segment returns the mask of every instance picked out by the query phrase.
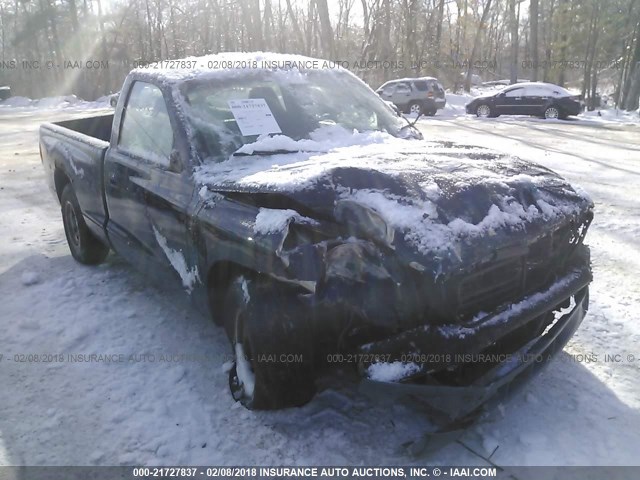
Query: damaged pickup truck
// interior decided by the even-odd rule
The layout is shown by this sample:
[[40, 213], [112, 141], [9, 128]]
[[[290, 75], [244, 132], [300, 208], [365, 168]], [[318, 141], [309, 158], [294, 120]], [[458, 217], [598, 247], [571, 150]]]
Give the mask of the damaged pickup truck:
[[303, 57], [265, 54], [226, 54], [184, 60], [185, 69], [145, 68], [129, 73], [114, 114], [43, 125], [40, 130], [41, 155], [51, 188], [60, 202], [66, 235], [73, 258], [84, 264], [98, 264], [113, 250], [140, 269], [150, 279], [178, 284], [227, 331], [236, 360], [229, 373], [232, 395], [250, 409], [271, 409], [304, 404], [313, 397], [318, 376], [337, 367], [361, 378], [363, 388], [389, 396], [419, 397], [432, 415], [449, 424], [474, 418], [491, 400], [519, 385], [563, 348], [586, 314], [591, 277], [589, 251], [583, 242], [594, 208], [588, 196], [545, 167], [477, 147], [423, 140], [420, 132], [394, 113], [371, 89], [349, 72]]

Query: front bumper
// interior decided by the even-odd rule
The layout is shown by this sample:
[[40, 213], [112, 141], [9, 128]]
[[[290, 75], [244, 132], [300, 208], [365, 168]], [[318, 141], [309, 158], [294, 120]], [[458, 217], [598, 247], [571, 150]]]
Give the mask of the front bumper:
[[[438, 426], [439, 433], [464, 428], [475, 420], [489, 406], [509, 395], [545, 366], [566, 344], [581, 323], [588, 308], [588, 285], [592, 279], [589, 266], [576, 267], [546, 291], [537, 293], [499, 313], [485, 317], [476, 326], [449, 330], [438, 328], [424, 328], [382, 341], [363, 346], [362, 351], [369, 358], [386, 355], [402, 359], [416, 358], [416, 352], [428, 352], [423, 357], [426, 361], [419, 365], [418, 373], [414, 370], [410, 377], [397, 382], [377, 381], [369, 378], [367, 365], [359, 366], [362, 375], [361, 390], [368, 394], [393, 399], [401, 397], [417, 400]], [[512, 333], [557, 310], [571, 298], [575, 301], [570, 311], [563, 310], [543, 332], [510, 352], [507, 346], [502, 354], [484, 355]], [[465, 384], [454, 385], [439, 382], [433, 372], [467, 368], [481, 372]], [[487, 365], [478, 365], [476, 359], [497, 358], [503, 360]]]

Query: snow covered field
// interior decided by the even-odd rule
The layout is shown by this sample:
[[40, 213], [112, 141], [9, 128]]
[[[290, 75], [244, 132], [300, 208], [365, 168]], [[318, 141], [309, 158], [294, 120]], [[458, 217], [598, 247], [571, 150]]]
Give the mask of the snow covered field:
[[[591, 193], [596, 203], [596, 218], [587, 239], [592, 248], [595, 280], [591, 288], [591, 311], [564, 353], [520, 394], [443, 449], [417, 457], [411, 455], [411, 444], [428, 428], [428, 420], [414, 408], [366, 399], [351, 386], [325, 391], [304, 408], [275, 412], [249, 412], [231, 400], [223, 367], [232, 354], [222, 330], [190, 307], [182, 292], [160, 292], [114, 254], [99, 268], [84, 267], [73, 261], [67, 248], [57, 203], [46, 189], [38, 152], [37, 129], [40, 122], [87, 114], [67, 107], [63, 113], [26, 108], [0, 110], [0, 352], [0, 464], [41, 465], [178, 464], [342, 464], [369, 465], [396, 464], [487, 465], [480, 455], [499, 465], [640, 465], [637, 449], [640, 442], [640, 241], [640, 126], [610, 122], [551, 122], [514, 117], [480, 120], [470, 116], [440, 115], [418, 121], [426, 138], [475, 143], [537, 161], [556, 170]], [[620, 356], [605, 362], [605, 354]]]

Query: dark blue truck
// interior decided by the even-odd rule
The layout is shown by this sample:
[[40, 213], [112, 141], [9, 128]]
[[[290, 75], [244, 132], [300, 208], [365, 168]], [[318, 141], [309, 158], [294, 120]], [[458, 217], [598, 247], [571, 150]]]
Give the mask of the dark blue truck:
[[594, 211], [590, 198], [544, 167], [473, 146], [425, 140], [366, 85], [347, 71], [307, 64], [303, 57], [272, 56], [268, 68], [261, 68], [262, 53], [188, 59], [178, 68], [135, 69], [126, 79], [114, 113], [40, 126], [41, 155], [49, 184], [59, 202], [71, 254], [81, 263], [98, 264], [113, 250], [134, 265], [152, 282], [181, 285], [198, 305], [226, 329], [237, 361], [230, 372], [231, 394], [249, 408], [279, 408], [303, 404], [313, 397], [317, 375], [338, 368], [351, 373], [368, 391], [421, 398], [445, 429], [471, 421], [497, 396], [514, 389], [562, 349], [586, 314], [591, 277], [589, 252], [583, 241]]

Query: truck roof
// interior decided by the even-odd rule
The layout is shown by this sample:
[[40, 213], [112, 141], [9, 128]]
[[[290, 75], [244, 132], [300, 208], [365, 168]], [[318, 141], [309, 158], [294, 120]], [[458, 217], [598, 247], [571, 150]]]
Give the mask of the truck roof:
[[277, 69], [288, 70], [341, 70], [346, 71], [338, 62], [297, 55], [266, 52], [226, 52], [215, 54], [171, 60], [164, 60], [134, 69], [132, 73], [145, 76], [150, 76], [161, 81], [173, 83], [201, 76], [212, 76], [229, 74], [231, 72], [248, 72], [252, 70], [273, 70]]

